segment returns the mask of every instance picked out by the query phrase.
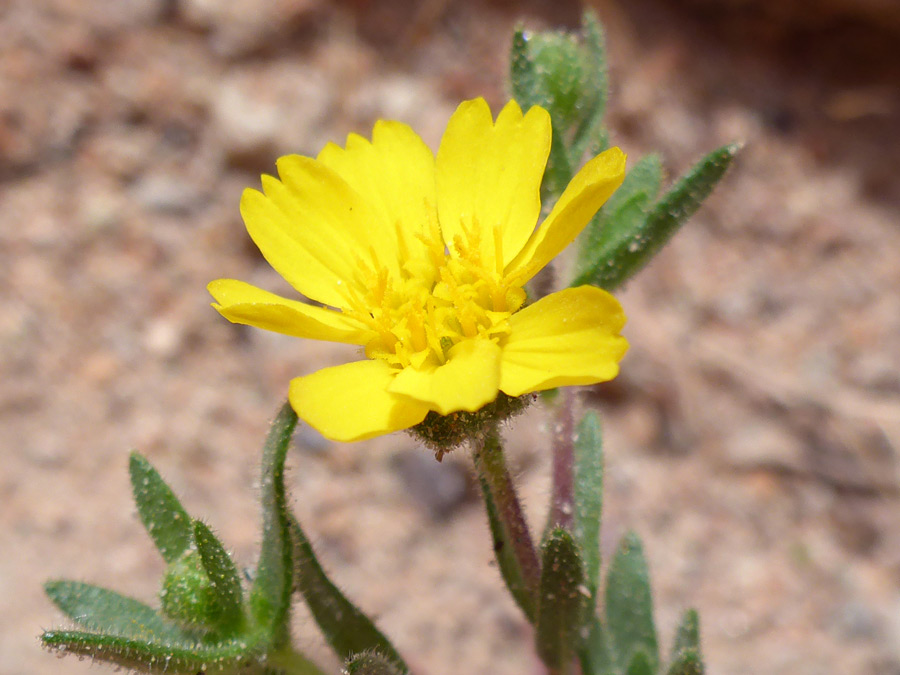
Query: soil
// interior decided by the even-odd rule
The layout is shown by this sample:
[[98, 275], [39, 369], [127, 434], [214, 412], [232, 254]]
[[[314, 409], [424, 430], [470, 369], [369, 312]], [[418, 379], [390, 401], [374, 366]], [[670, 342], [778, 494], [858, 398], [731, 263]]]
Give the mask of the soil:
[[[41, 590], [43, 580], [64, 577], [99, 583], [154, 603], [163, 566], [138, 522], [129, 494], [127, 452], [136, 448], [161, 470], [193, 513], [214, 526], [242, 565], [252, 566], [259, 535], [256, 487], [259, 446], [292, 376], [349, 360], [348, 350], [230, 325], [209, 308], [206, 282], [226, 275], [281, 292], [285, 287], [250, 243], [238, 215], [238, 196], [284, 153], [312, 154], [383, 117], [407, 121], [435, 148], [448, 116], [461, 99], [484, 95], [497, 111], [504, 101], [506, 56], [513, 27], [575, 27], [582, 7], [568, 0], [551, 3], [252, 0], [11, 0], [0, 8], [0, 437], [4, 463], [0, 478], [0, 674], [87, 673], [91, 664], [56, 659], [37, 645], [39, 631], [66, 623]], [[747, 143], [734, 168], [707, 204], [654, 262], [621, 293], [632, 347], [616, 382], [580, 392], [585, 405], [599, 408], [605, 424], [607, 467], [603, 546], [606, 561], [629, 528], [642, 536], [651, 569], [661, 644], [668, 648], [680, 612], [689, 605], [699, 608], [708, 673], [900, 674], [900, 218], [900, 74], [894, 46], [900, 30], [892, 3], [828, 3], [821, 13], [760, 11], [767, 3], [606, 2], [596, 3], [607, 29], [613, 88], [608, 126], [631, 160], [658, 151], [673, 178], [712, 148], [737, 139]], [[404, 434], [342, 446], [301, 428], [289, 464], [294, 506], [332, 577], [387, 631], [417, 673], [541, 673], [526, 623], [502, 589], [466, 453], [454, 453], [441, 464]], [[550, 491], [545, 419], [537, 407], [509, 428], [507, 445], [532, 525], [539, 527]], [[300, 612], [295, 626], [299, 642], [318, 662], [338, 671], [311, 619]]]

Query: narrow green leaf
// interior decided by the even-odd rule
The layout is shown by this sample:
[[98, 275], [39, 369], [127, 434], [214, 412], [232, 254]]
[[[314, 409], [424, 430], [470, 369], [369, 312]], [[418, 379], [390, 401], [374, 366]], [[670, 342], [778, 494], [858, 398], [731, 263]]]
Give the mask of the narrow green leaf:
[[292, 585], [292, 550], [284, 483], [284, 467], [287, 451], [298, 418], [287, 401], [282, 407], [273, 423], [264, 445], [260, 493], [263, 513], [263, 530], [261, 550], [256, 576], [250, 595], [253, 614], [258, 623], [271, 629], [272, 639], [276, 645], [287, 639], [287, 635]]
[[620, 669], [624, 670], [639, 651], [646, 653], [654, 673], [659, 665], [658, 645], [653, 617], [651, 590], [648, 571], [640, 540], [635, 533], [628, 533], [623, 539], [608, 572], [606, 594], [606, 623], [613, 652]]
[[677, 629], [671, 654], [674, 660], [682, 651], [693, 650], [700, 653], [700, 638], [699, 615], [696, 609], [691, 608], [685, 611]]
[[590, 593], [586, 586], [584, 566], [578, 544], [570, 533], [562, 528], [556, 528], [546, 538], [542, 546], [542, 560], [540, 589], [535, 638], [538, 654], [551, 670], [565, 670], [582, 647], [586, 636], [585, 625], [589, 618], [590, 604]]
[[617, 237], [614, 245], [609, 252], [598, 259], [593, 274], [585, 273], [580, 275], [572, 285], [587, 283], [612, 291], [626, 281], [651, 260], [687, 219], [696, 211], [728, 169], [740, 148], [740, 144], [731, 144], [720, 148], [706, 155], [661, 198], [650, 210], [643, 224], [628, 233]]
[[579, 237], [578, 244], [577, 276], [572, 285], [581, 285], [603, 276], [624, 242], [630, 241], [645, 223], [648, 213], [659, 191], [662, 171], [660, 157], [652, 154], [643, 158], [629, 170], [623, 182], [588, 225]]
[[173, 674], [186, 673], [193, 675], [200, 672], [211, 673], [233, 671], [258, 659], [260, 651], [255, 641], [240, 637], [213, 644], [197, 642], [196, 638], [185, 637], [178, 642], [103, 634], [98, 634], [75, 631], [47, 631], [41, 637], [42, 646], [62, 654], [71, 654], [90, 657], [94, 660], [103, 661], [126, 668], [148, 672]]
[[503, 580], [514, 599], [528, 619], [533, 623], [536, 619], [536, 606], [535, 599], [529, 590], [524, 575], [514, 551], [514, 544], [509, 539], [509, 535], [507, 531], [499, 517], [498, 510], [488, 485], [484, 478], [480, 476], [479, 480], [490, 527], [494, 551]]
[[574, 535], [580, 546], [584, 557], [586, 581], [592, 599], [596, 597], [598, 587], [601, 562], [600, 545], [600, 530], [603, 495], [603, 463], [602, 436], [599, 418], [595, 412], [591, 411], [584, 415], [577, 429], [574, 445], [575, 468], [574, 475], [574, 488], [575, 508]]
[[182, 632], [175, 625], [160, 615], [157, 611], [137, 600], [103, 588], [84, 583], [64, 580], [45, 582], [44, 589], [48, 596], [61, 611], [78, 624], [86, 629], [138, 639], [176, 640], [180, 638]]
[[668, 675], [704, 675], [705, 668], [699, 651], [694, 649], [687, 649], [680, 652], [678, 656], [672, 663], [667, 672]]
[[371, 651], [353, 655], [345, 663], [345, 672], [349, 675], [401, 675], [404, 671], [398, 669], [393, 661], [376, 652]]
[[534, 33], [528, 43], [529, 53], [535, 69], [536, 91], [537, 99], [533, 102], [545, 108], [550, 114], [553, 124], [567, 140], [571, 137], [570, 130], [577, 122], [582, 113], [580, 106], [582, 102], [582, 59], [579, 46], [574, 36], [562, 32], [552, 31]]
[[343, 593], [331, 582], [318, 561], [311, 545], [296, 518], [291, 514], [288, 519], [293, 547], [293, 559], [295, 567], [294, 582], [326, 638], [339, 657], [346, 660], [356, 654], [377, 654], [379, 659], [386, 659], [397, 672], [405, 673], [409, 670], [402, 658], [390, 642], [377, 628], [371, 620], [349, 601]]
[[656, 668], [645, 651], [639, 650], [631, 657], [626, 673], [628, 675], [656, 675]]
[[594, 156], [607, 147], [608, 143], [604, 129], [604, 120], [608, 97], [608, 72], [605, 39], [602, 27], [594, 12], [587, 9], [582, 18], [582, 79], [582, 100], [578, 103], [586, 111], [575, 133], [570, 152], [570, 163], [576, 167], [589, 149]]
[[560, 129], [555, 125], [551, 127], [551, 148], [541, 186], [541, 198], [543, 208], [549, 210], [554, 205], [573, 177], [573, 171], [569, 161], [565, 143]]
[[206, 525], [200, 521], [194, 521], [194, 536], [204, 569], [211, 583], [215, 594], [217, 615], [213, 623], [220, 628], [220, 632], [227, 635], [239, 630], [244, 625], [243, 598], [240, 577], [233, 561], [220, 542]]
[[523, 29], [517, 28], [514, 32], [510, 55], [510, 80], [513, 98], [517, 101], [522, 109], [526, 110], [537, 103], [537, 83], [535, 69], [529, 49], [528, 38]]
[[607, 641], [606, 633], [598, 617], [592, 613], [589, 622], [589, 633], [579, 655], [583, 675], [606, 675], [613, 672], [614, 666]]
[[192, 527], [190, 518], [173, 492], [158, 473], [144, 457], [136, 453], [131, 453], [129, 469], [135, 502], [142, 521], [148, 533], [165, 561], [171, 563], [178, 559], [191, 545]]

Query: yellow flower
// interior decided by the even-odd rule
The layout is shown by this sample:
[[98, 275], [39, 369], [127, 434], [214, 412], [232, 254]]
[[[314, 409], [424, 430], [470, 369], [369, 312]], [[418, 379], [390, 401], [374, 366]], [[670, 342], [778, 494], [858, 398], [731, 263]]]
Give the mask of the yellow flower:
[[394, 121], [377, 121], [371, 141], [350, 134], [345, 148], [329, 143], [315, 159], [291, 154], [276, 161], [280, 179], [263, 175], [262, 192], [246, 189], [240, 204], [247, 231], [266, 259], [299, 293], [323, 306], [285, 298], [236, 280], [220, 279], [208, 285], [217, 309], [228, 320], [294, 336], [363, 346], [366, 358], [293, 379], [288, 396], [299, 417], [331, 439], [345, 441], [364, 439], [415, 426], [432, 410], [443, 416], [458, 411], [475, 411], [494, 400], [501, 391], [513, 397], [558, 386], [592, 384], [614, 378], [628, 342], [618, 334], [626, 320], [620, 305], [608, 292], [589, 286], [561, 290], [526, 306], [523, 285], [570, 243], [623, 180], [625, 156], [615, 147], [588, 162], [573, 179], [543, 223], [536, 228], [541, 208], [539, 190], [551, 143], [551, 120], [544, 108], [532, 107], [525, 116], [515, 101], [506, 104], [495, 123], [487, 103], [481, 98], [462, 103], [449, 121], [436, 156], [408, 126]]

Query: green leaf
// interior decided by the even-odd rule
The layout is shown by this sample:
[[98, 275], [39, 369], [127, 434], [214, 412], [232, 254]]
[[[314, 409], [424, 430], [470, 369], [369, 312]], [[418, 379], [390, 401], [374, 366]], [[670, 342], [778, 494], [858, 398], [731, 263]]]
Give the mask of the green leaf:
[[702, 159], [684, 176], [650, 209], [643, 223], [627, 232], [621, 231], [598, 258], [594, 262], [592, 270], [579, 275], [573, 285], [589, 283], [611, 291], [626, 281], [650, 261], [688, 218], [697, 210], [729, 168], [741, 146], [737, 144], [730, 144], [711, 152]]
[[284, 482], [284, 466], [288, 447], [298, 419], [289, 403], [285, 402], [273, 423], [263, 448], [262, 472], [260, 492], [263, 515], [263, 530], [261, 550], [256, 577], [250, 593], [252, 614], [261, 625], [269, 627], [273, 641], [277, 645], [287, 639], [290, 604], [292, 589], [292, 549]]
[[596, 597], [601, 563], [600, 544], [600, 529], [603, 495], [603, 463], [602, 436], [599, 418], [595, 412], [591, 411], [584, 416], [577, 429], [574, 445], [574, 492], [575, 508], [574, 535], [579, 544], [584, 557], [586, 581], [592, 599]]
[[90, 633], [75, 631], [55, 631], [46, 631], [41, 637], [42, 646], [62, 654], [71, 654], [87, 656], [126, 668], [148, 672], [173, 674], [186, 673], [193, 675], [200, 672], [210, 673], [230, 671], [255, 661], [259, 655], [258, 642], [243, 636], [213, 644], [199, 643], [195, 637], [185, 637], [179, 642], [165, 640]]
[[578, 544], [570, 533], [562, 528], [556, 528], [546, 537], [542, 547], [541, 579], [535, 638], [538, 653], [551, 670], [565, 670], [580, 649], [586, 636], [584, 630], [590, 609], [590, 594], [586, 586], [584, 566]]
[[693, 650], [700, 652], [700, 640], [699, 615], [696, 609], [691, 608], [686, 610], [677, 629], [672, 650], [672, 658], [677, 657], [682, 651]]
[[191, 545], [192, 527], [190, 518], [173, 492], [146, 459], [137, 453], [131, 453], [129, 469], [134, 497], [142, 522], [166, 563], [171, 563], [178, 559]]
[[562, 137], [562, 133], [557, 126], [551, 126], [551, 148], [541, 186], [541, 193], [542, 209], [549, 210], [563, 192], [573, 177], [573, 171], [567, 154], [565, 142]]
[[541, 187], [541, 196], [543, 207], [549, 209], [568, 184], [573, 175], [563, 135], [567, 125], [566, 109], [574, 109], [574, 102], [567, 99], [572, 97], [563, 90], [565, 86], [558, 77], [550, 77], [546, 71], [549, 67], [555, 71], [560, 65], [555, 62], [572, 60], [572, 66], [577, 68], [577, 52], [569, 59], [564, 55], [567, 50], [559, 50], [558, 46], [564, 41], [570, 43], [571, 39], [567, 36], [556, 33], [538, 34], [528, 37], [520, 28], [514, 33], [510, 57], [510, 78], [513, 97], [524, 111], [537, 104], [550, 113], [552, 122], [551, 131], [551, 148]]
[[398, 669], [393, 661], [376, 652], [364, 652], [351, 656], [345, 663], [345, 672], [349, 675], [401, 675], [402, 671]]
[[526, 579], [514, 551], [514, 545], [499, 516], [497, 506], [491, 493], [489, 485], [482, 475], [478, 477], [481, 487], [493, 543], [493, 547], [501, 575], [509, 591], [527, 618], [533, 623], [536, 619], [536, 602], [526, 583]]
[[652, 598], [648, 571], [640, 540], [635, 533], [628, 533], [623, 539], [608, 572], [606, 594], [606, 621], [613, 653], [620, 668], [624, 670], [639, 651], [645, 652], [654, 673], [659, 663], [657, 638], [653, 619]]
[[602, 27], [594, 12], [587, 9], [582, 18], [582, 95], [579, 104], [586, 112], [576, 131], [571, 145], [570, 161], [573, 166], [578, 165], [589, 149], [595, 155], [605, 149], [608, 143], [604, 129], [604, 120], [608, 97], [608, 74], [605, 38]]
[[537, 82], [535, 69], [529, 49], [528, 40], [523, 29], [517, 28], [514, 32], [510, 56], [510, 80], [513, 98], [517, 101], [522, 109], [526, 110], [537, 103]]
[[194, 521], [194, 536], [204, 569], [210, 581], [215, 598], [216, 616], [212, 623], [219, 628], [221, 632], [227, 635], [240, 630], [244, 623], [243, 600], [243, 593], [239, 574], [231, 558], [220, 542], [202, 521]]
[[565, 33], [554, 31], [536, 32], [528, 42], [529, 54], [534, 65], [536, 85], [536, 103], [542, 106], [550, 113], [554, 126], [568, 138], [569, 130], [581, 115], [579, 104], [581, 100], [582, 68], [582, 59], [578, 44], [574, 37]]
[[624, 242], [628, 242], [643, 225], [659, 190], [662, 172], [661, 161], [657, 155], [647, 155], [629, 170], [623, 182], [588, 225], [579, 237], [578, 244], [577, 276], [572, 286], [589, 283], [610, 273], [611, 262]]
[[87, 629], [132, 638], [165, 640], [179, 640], [182, 634], [179, 628], [160, 615], [157, 611], [137, 600], [103, 588], [84, 583], [64, 580], [45, 582], [44, 589], [48, 596], [61, 611], [78, 624]]
[[606, 633], [598, 617], [592, 613], [589, 622], [589, 629], [588, 636], [580, 652], [579, 656], [583, 675], [606, 675], [613, 672], [614, 664], [611, 657]]
[[668, 675], [703, 675], [705, 671], [704, 665], [699, 651], [694, 649], [687, 649], [680, 652], [678, 657], [674, 660], [667, 672]]
[[628, 665], [626, 675], [655, 675], [657, 669], [646, 652], [640, 650], [635, 652]]
[[337, 587], [330, 581], [317, 559], [309, 541], [295, 517], [290, 515], [289, 524], [293, 546], [294, 578], [297, 590], [302, 594], [316, 621], [329, 643], [338, 655], [345, 660], [356, 654], [366, 653], [388, 661], [395, 672], [405, 673], [409, 670], [402, 658], [386, 637], [381, 633], [370, 619], [351, 603]]

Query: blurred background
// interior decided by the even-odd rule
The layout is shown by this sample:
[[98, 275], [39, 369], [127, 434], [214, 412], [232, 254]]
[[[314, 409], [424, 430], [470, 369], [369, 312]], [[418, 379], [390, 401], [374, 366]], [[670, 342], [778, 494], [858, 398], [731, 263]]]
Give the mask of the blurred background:
[[[209, 308], [206, 282], [225, 275], [284, 291], [243, 230], [238, 210], [239, 194], [286, 153], [311, 154], [384, 116], [409, 122], [433, 148], [458, 101], [482, 94], [497, 111], [506, 98], [505, 73], [512, 28], [576, 28], [584, 5], [574, 1], [324, 0], [5, 0], [0, 6], [0, 444], [0, 674], [87, 673], [91, 665], [41, 652], [36, 635], [64, 621], [41, 591], [41, 581], [62, 576], [99, 583], [153, 603], [163, 565], [142, 531], [129, 495], [127, 452], [137, 448], [162, 471], [193, 514], [212, 524], [243, 565], [253, 565], [259, 534], [255, 486], [259, 446], [293, 376], [347, 360], [353, 354], [335, 345], [301, 341], [228, 324]], [[668, 650], [677, 617], [688, 604], [699, 608], [710, 674], [900, 674], [900, 296], [900, 58], [900, 6], [894, 0], [605, 0], [592, 3], [605, 23], [611, 57], [611, 138], [633, 158], [658, 150], [672, 179], [721, 143], [743, 139], [747, 147], [714, 196], [655, 262], [622, 292], [632, 347], [617, 381], [583, 392], [605, 419], [607, 470], [603, 546], [607, 560], [624, 531], [634, 528], [644, 538], [654, 586], [661, 643]], [[335, 580], [377, 620], [419, 673], [539, 673], [526, 623], [503, 591], [464, 451], [437, 462], [403, 434], [342, 446], [301, 429], [288, 464], [295, 508]], [[508, 431], [510, 452], [533, 526], [540, 527], [549, 489], [541, 410], [535, 409]], [[295, 632], [310, 655], [337, 671], [310, 618], [298, 612]]]

